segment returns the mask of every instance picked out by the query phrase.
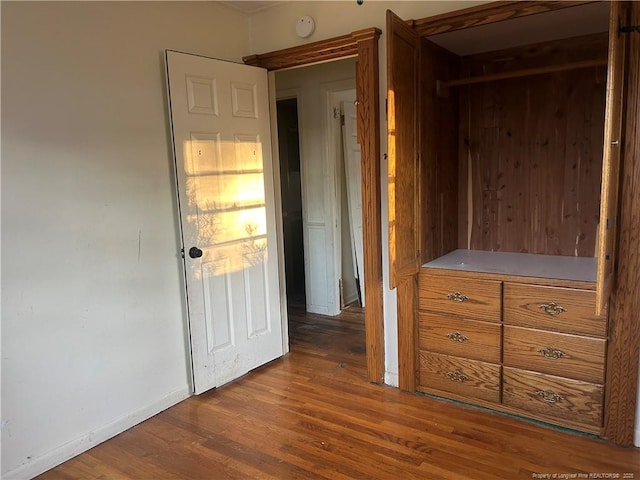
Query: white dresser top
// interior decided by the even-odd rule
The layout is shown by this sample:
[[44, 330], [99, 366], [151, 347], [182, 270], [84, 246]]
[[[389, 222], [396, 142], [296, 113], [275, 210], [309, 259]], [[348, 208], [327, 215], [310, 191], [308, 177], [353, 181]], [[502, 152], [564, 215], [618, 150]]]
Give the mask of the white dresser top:
[[572, 280], [592, 282], [596, 282], [597, 259], [592, 257], [576, 257], [519, 253], [480, 251], [458, 249], [423, 265], [423, 267], [476, 272], [568, 280]]

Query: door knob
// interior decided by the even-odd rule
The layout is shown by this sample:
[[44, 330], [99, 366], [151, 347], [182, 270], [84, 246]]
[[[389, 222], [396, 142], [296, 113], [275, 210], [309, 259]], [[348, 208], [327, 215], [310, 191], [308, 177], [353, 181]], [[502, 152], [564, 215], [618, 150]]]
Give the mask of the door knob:
[[195, 246], [190, 248], [188, 253], [191, 258], [197, 258], [202, 257], [203, 253], [203, 251]]

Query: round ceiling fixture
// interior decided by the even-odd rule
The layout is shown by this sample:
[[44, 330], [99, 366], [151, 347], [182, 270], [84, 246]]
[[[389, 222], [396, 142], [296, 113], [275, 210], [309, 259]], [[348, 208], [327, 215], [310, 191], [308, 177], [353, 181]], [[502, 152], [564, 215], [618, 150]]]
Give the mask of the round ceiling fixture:
[[297, 20], [296, 25], [296, 34], [301, 38], [307, 38], [313, 34], [315, 27], [315, 23], [313, 19], [309, 16], [302, 16]]

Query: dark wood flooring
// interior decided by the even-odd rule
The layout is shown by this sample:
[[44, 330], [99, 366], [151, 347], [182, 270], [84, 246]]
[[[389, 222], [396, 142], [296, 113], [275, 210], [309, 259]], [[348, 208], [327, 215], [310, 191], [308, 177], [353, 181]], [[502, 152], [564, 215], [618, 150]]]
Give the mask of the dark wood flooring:
[[188, 399], [37, 478], [42, 480], [83, 479], [440, 479], [623, 478], [640, 479], [640, 449], [619, 448], [605, 441], [457, 404], [367, 383], [366, 376], [363, 315], [358, 308], [352, 307], [336, 318], [292, 312], [290, 320], [291, 352], [284, 358], [273, 362], [224, 387]]

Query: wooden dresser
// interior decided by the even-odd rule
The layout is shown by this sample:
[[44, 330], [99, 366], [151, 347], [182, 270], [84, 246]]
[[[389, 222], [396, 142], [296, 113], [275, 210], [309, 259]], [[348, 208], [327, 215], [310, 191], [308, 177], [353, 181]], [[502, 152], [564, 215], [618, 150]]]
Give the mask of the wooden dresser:
[[599, 435], [602, 431], [607, 334], [607, 315], [595, 316], [595, 260], [591, 258], [461, 250], [457, 250], [422, 266], [419, 276], [419, 390]]

